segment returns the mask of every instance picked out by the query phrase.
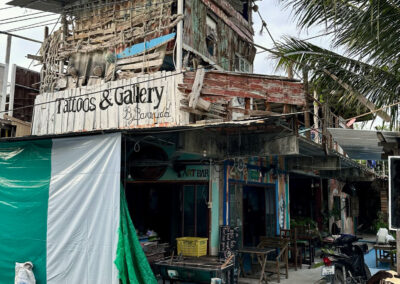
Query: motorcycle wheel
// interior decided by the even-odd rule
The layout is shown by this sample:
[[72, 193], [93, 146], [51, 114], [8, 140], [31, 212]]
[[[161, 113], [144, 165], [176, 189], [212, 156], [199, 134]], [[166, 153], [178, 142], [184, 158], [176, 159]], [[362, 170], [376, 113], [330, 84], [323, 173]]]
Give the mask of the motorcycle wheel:
[[344, 280], [343, 273], [341, 269], [339, 270], [340, 269], [335, 269], [334, 279], [333, 280], [333, 284], [346, 284]]

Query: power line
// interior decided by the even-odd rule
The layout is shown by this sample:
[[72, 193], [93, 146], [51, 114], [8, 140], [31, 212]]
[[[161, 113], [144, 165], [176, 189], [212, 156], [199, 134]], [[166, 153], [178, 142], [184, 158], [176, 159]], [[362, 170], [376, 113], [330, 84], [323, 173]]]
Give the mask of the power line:
[[[61, 18], [61, 17], [60, 15], [57, 21], [54, 25], [50, 33], [50, 34], [53, 33], [54, 30]], [[28, 67], [29, 70], [34, 61], [34, 59], [32, 59]], [[39, 53], [40, 49], [41, 48], [39, 48], [36, 53], [35, 55], [37, 55]]]
[[16, 20], [7, 22], [0, 22], [0, 25], [4, 25], [17, 22], [26, 21], [38, 18], [48, 17], [50, 16], [54, 16], [54, 14], [49, 14], [47, 15], [43, 15], [29, 18]]
[[[5, 31], [7, 32], [13, 32], [25, 30], [40, 27], [50, 25], [55, 23], [57, 23], [53, 21], [57, 19], [50, 19], [52, 20], [48, 20], [40, 22], [34, 23], [30, 25], [23, 26], [21, 27], [8, 30]], [[38, 24], [40, 25], [35, 25]]]
[[[126, 9], [121, 9], [117, 11], [132, 11], [144, 9], [147, 9], [148, 7], [155, 6], [163, 4], [167, 4], [176, 2], [176, 0], [172, 0], [174, 1], [169, 1], [158, 3], [153, 4], [149, 5], [145, 5], [137, 7], [134, 7]], [[38, 22], [33, 24], [34, 26], [29, 25], [18, 27], [13, 28], [7, 31], [8, 32], [20, 31], [22, 30], [34, 28], [48, 25], [49, 24], [54, 24], [52, 23], [48, 23], [41, 25], [34, 25], [36, 24], [45, 23], [43, 22]], [[81, 20], [86, 18], [90, 18], [93, 16], [87, 16], [85, 17], [79, 19]], [[54, 20], [56, 19], [50, 19], [52, 20], [47, 20], [49, 21]], [[33, 17], [31, 18], [35, 18], [37, 17]], [[27, 20], [29, 19], [25, 19], [23, 20]]]
[[14, 37], [20, 38], [26, 40], [34, 42], [41, 44], [42, 44], [42, 42], [37, 40], [33, 39], [18, 35], [7, 33], [9, 32], [0, 31], [0, 34], [10, 35]]
[[13, 8], [17, 8], [14, 6], [10, 7], [8, 7], [0, 8], [0, 10], [5, 10]]
[[35, 13], [31, 13], [23, 15], [13, 17], [2, 19], [0, 19], [0, 23], [1, 22], [9, 20], [14, 20], [14, 19], [27, 17], [35, 15], [47, 13], [48, 12], [37, 12]]

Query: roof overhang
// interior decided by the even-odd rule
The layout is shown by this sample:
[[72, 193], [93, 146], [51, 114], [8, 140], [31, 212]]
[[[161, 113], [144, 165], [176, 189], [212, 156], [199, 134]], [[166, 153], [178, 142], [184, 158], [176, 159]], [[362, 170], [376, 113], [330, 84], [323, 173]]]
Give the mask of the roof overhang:
[[17, 6], [19, 7], [31, 9], [38, 10], [46, 12], [58, 13], [59, 14], [61, 13], [65, 5], [72, 3], [70, 2], [74, 2], [76, 1], [56, 0], [13, 0], [9, 2], [8, 1], [7, 5]]
[[352, 159], [365, 160], [379, 160], [386, 159], [388, 154], [389, 155], [393, 154], [394, 149], [398, 149], [400, 138], [400, 132], [385, 131], [367, 130], [344, 129], [338, 128], [328, 128], [328, 131], [332, 134], [333, 138], [342, 148], [347, 155]]

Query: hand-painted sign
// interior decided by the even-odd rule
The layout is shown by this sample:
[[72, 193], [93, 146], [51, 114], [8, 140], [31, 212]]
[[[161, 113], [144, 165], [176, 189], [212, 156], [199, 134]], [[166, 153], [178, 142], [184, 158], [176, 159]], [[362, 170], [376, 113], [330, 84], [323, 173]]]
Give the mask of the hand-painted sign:
[[184, 114], [179, 113], [180, 94], [176, 86], [182, 82], [182, 75], [169, 72], [159, 72], [149, 75], [145, 75], [127, 80], [114, 81], [100, 85], [84, 87], [52, 93], [46, 93], [38, 96], [35, 101], [34, 117], [32, 131], [33, 135], [53, 134], [96, 130], [101, 129], [149, 127], [180, 125]]

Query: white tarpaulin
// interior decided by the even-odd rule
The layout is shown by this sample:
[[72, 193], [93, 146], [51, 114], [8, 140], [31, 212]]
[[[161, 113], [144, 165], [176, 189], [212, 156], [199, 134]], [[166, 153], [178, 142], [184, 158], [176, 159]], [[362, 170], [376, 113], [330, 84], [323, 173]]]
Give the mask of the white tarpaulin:
[[118, 242], [118, 234], [120, 206], [120, 176], [121, 138], [120, 134], [60, 139], [54, 139], [51, 156], [51, 176], [49, 192], [47, 231], [47, 283], [102, 283], [106, 284], [118, 283], [118, 272], [114, 263]]

